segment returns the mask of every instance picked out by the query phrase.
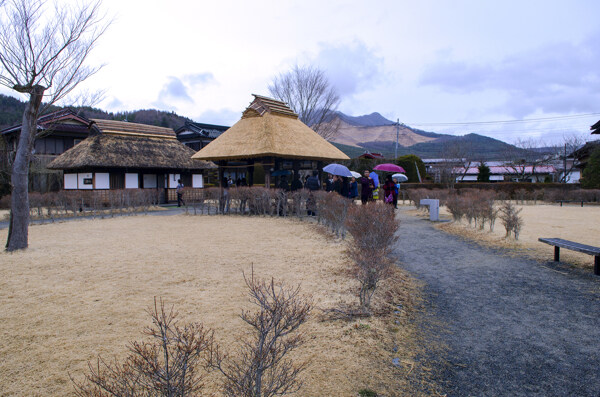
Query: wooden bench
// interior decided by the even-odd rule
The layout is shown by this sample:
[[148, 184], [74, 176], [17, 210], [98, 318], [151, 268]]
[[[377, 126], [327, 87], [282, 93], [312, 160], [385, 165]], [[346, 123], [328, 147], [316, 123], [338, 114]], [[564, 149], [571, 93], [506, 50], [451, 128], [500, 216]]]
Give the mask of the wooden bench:
[[564, 248], [580, 252], [591, 255], [595, 257], [594, 264], [594, 275], [600, 275], [600, 247], [596, 247], [582, 244], [558, 238], [539, 238], [538, 241], [551, 245], [555, 246], [554, 257], [554, 261], [558, 262], [560, 255], [560, 248]]

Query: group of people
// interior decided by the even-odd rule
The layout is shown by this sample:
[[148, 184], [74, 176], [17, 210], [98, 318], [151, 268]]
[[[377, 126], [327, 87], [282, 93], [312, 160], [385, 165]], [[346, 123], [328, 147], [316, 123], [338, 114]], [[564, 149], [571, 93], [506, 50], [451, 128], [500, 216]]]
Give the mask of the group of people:
[[[360, 182], [360, 194], [362, 205], [374, 200], [374, 194], [379, 188], [376, 181], [370, 176], [369, 170], [365, 170], [362, 177], [358, 180], [354, 177], [350, 178], [329, 174], [325, 184], [325, 190], [328, 192], [335, 192], [344, 197], [354, 200], [359, 196], [359, 191], [358, 186]], [[299, 176], [295, 173], [290, 186], [285, 175], [281, 177], [277, 187], [285, 191], [294, 191], [305, 188], [310, 191], [321, 190], [322, 186], [318, 175], [318, 171], [314, 170], [311, 176], [306, 177], [303, 184]], [[384, 202], [397, 208], [398, 196], [400, 185], [395, 179], [388, 175], [382, 187], [384, 192]], [[237, 186], [247, 186], [245, 178], [239, 179], [234, 183], [231, 177], [227, 178], [224, 176], [221, 182], [226, 191], [228, 187]], [[176, 189], [178, 206], [185, 205], [183, 198], [184, 186], [180, 178]], [[229, 195], [225, 190], [225, 196]]]
[[[359, 195], [358, 185], [360, 184], [360, 198], [363, 205], [374, 200], [374, 194], [379, 188], [378, 184], [371, 176], [369, 170], [365, 170], [362, 177], [357, 180], [355, 177], [348, 178], [329, 174], [325, 186], [326, 191], [336, 192], [342, 196], [355, 200]], [[388, 175], [385, 180], [385, 182], [381, 187], [384, 193], [384, 202], [397, 208], [398, 195], [400, 186], [397, 180]]]

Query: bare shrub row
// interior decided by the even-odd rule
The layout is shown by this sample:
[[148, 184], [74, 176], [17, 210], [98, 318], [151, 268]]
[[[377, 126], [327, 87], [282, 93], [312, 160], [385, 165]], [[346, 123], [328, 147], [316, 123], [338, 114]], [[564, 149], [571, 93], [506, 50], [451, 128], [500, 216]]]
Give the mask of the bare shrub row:
[[[31, 216], [39, 218], [47, 218], [53, 220], [58, 218], [85, 215], [98, 216], [113, 215], [119, 213], [127, 213], [139, 211], [148, 211], [150, 207], [159, 204], [160, 200], [159, 192], [152, 189], [129, 189], [123, 190], [83, 191], [79, 190], [52, 192], [42, 194], [34, 192], [29, 193]], [[10, 196], [3, 196], [0, 208], [10, 208]]]

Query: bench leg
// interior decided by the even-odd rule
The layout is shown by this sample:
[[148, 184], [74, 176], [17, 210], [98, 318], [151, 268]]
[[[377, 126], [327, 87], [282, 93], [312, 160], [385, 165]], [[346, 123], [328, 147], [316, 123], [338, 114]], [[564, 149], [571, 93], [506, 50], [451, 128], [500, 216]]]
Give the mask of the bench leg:
[[594, 270], [594, 274], [600, 276], [600, 256], [595, 256]]
[[560, 251], [560, 247], [556, 246], [554, 248], [554, 260], [555, 262], [559, 262]]

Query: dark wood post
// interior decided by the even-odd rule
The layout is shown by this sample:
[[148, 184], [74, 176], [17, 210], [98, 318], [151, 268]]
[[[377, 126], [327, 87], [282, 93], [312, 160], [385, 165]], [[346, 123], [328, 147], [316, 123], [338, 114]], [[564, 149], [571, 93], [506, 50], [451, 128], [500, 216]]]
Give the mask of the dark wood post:
[[600, 255], [598, 255], [593, 258], [595, 258], [594, 263], [594, 274], [600, 276]]
[[559, 262], [560, 251], [560, 247], [556, 246], [554, 248], [554, 260], [555, 262]]

